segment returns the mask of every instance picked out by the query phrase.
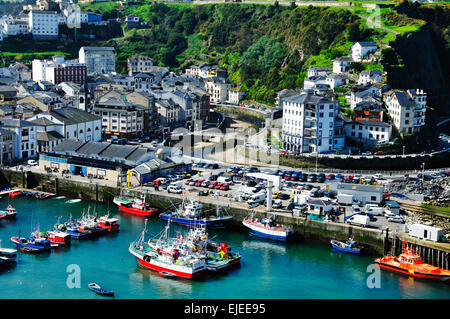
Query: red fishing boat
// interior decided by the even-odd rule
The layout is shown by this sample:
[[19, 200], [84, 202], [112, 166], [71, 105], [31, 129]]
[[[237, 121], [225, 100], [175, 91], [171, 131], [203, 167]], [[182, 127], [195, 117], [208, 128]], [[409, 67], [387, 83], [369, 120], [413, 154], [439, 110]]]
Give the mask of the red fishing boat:
[[103, 228], [107, 229], [109, 232], [118, 231], [119, 229], [118, 219], [116, 218], [110, 218], [110, 217], [106, 215], [106, 216], [99, 217], [97, 221], [97, 226]]
[[129, 203], [124, 203], [116, 202], [116, 203], [119, 207], [119, 209], [126, 213], [128, 213], [141, 216], [150, 216], [156, 214], [159, 210], [155, 208], [151, 208], [148, 204], [145, 203], [145, 198], [144, 200], [138, 199], [134, 199]]
[[9, 192], [9, 197], [13, 198], [18, 196], [22, 195], [22, 192], [20, 191], [11, 191], [13, 192]]
[[5, 218], [15, 218], [17, 213], [16, 209], [10, 205], [8, 205], [6, 209], [0, 211], [0, 214], [6, 214]]
[[442, 281], [450, 284], [450, 271], [424, 263], [420, 255], [409, 247], [406, 241], [403, 241], [403, 253], [398, 256], [387, 256], [375, 259], [375, 264], [384, 269], [414, 277], [430, 279]]
[[46, 232], [48, 240], [49, 240], [52, 246], [69, 246], [71, 243], [71, 235], [66, 232], [55, 230], [51, 230], [53, 231], [48, 231]]

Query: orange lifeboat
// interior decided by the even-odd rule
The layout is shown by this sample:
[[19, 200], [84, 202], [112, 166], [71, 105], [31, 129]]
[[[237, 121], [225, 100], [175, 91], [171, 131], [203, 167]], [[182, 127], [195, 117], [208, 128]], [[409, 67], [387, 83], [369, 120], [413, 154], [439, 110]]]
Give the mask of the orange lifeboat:
[[396, 257], [394, 256], [387, 256], [375, 259], [375, 262], [380, 268], [414, 277], [443, 281], [450, 284], [450, 271], [424, 263], [421, 257], [417, 252], [410, 249], [406, 241], [403, 241], [403, 253]]

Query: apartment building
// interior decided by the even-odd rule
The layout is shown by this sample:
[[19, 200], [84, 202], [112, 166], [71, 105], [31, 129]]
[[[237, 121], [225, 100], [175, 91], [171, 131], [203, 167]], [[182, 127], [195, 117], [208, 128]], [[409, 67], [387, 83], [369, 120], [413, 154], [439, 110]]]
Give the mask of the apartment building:
[[223, 103], [227, 101], [228, 97], [228, 93], [229, 89], [233, 88], [234, 84], [226, 78], [212, 77], [205, 79], [205, 90], [210, 96], [210, 103]]
[[14, 159], [14, 153], [15, 155], [14, 147], [15, 143], [14, 142], [14, 132], [3, 128], [0, 128], [0, 163], [1, 165]]
[[112, 47], [81, 47], [79, 51], [79, 62], [86, 65], [88, 74], [94, 72], [100, 73], [102, 74], [116, 72], [115, 63], [115, 49]]
[[38, 82], [47, 81], [53, 84], [58, 84], [62, 82], [73, 82], [84, 87], [87, 83], [87, 66], [81, 63], [76, 60], [66, 61], [63, 56], [53, 56], [51, 60], [33, 60], [32, 65], [32, 80]]
[[127, 62], [128, 72], [130, 76], [140, 73], [150, 73], [152, 69], [153, 65], [153, 62], [151, 58], [147, 56], [141, 55], [133, 55], [127, 59]]
[[426, 105], [427, 95], [423, 90], [415, 89], [410, 89], [406, 91], [393, 91], [386, 93], [386, 105], [388, 113], [392, 121], [392, 123], [396, 128], [400, 134], [411, 134], [419, 132], [421, 126], [425, 125], [426, 111]]
[[30, 32], [34, 40], [50, 40], [57, 39], [59, 34], [58, 28], [60, 15], [55, 11], [41, 11], [31, 10], [29, 13], [28, 27]]
[[342, 120], [338, 118], [339, 108], [339, 104], [337, 100], [327, 97], [310, 93], [305, 93], [289, 97], [282, 100], [283, 106], [282, 140], [284, 149], [296, 153], [300, 153], [317, 152], [321, 153], [334, 151], [343, 148], [344, 144], [343, 126], [344, 124]]
[[0, 125], [3, 129], [8, 130], [14, 133], [14, 144], [13, 148], [14, 152], [13, 159], [22, 159], [31, 158], [37, 155], [37, 144], [36, 125], [33, 123], [28, 121], [17, 119], [8, 119], [2, 118], [0, 121]]

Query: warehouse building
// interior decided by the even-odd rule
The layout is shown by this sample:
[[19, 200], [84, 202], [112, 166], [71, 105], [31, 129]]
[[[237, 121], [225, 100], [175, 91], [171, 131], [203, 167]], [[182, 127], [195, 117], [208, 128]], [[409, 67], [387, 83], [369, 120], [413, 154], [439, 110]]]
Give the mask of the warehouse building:
[[362, 204], [369, 203], [375, 203], [380, 204], [383, 200], [383, 192], [384, 190], [382, 186], [365, 185], [357, 184], [343, 183], [339, 183], [337, 186], [338, 195], [353, 195], [353, 201], [361, 202]]

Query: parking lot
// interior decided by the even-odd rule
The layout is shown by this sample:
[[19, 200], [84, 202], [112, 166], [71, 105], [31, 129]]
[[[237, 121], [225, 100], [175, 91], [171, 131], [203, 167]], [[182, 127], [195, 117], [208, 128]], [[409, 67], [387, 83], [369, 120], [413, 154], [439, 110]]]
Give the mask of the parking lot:
[[[179, 178], [180, 189], [177, 194], [192, 194], [211, 197], [217, 195], [227, 201], [220, 200], [221, 204], [228, 203], [235, 203], [241, 207], [256, 208], [262, 211], [266, 211], [265, 202], [258, 205], [250, 205], [246, 203], [252, 194], [246, 194], [250, 188], [254, 194], [267, 192], [266, 187], [267, 181], [261, 178], [249, 177], [248, 173], [257, 173], [281, 176], [282, 180], [280, 187], [273, 187], [272, 198], [272, 211], [293, 216], [293, 209], [301, 208], [291, 203], [292, 195], [295, 192], [308, 195], [313, 199], [324, 199], [333, 201], [333, 212], [328, 215], [333, 218], [333, 222], [343, 223], [345, 219], [355, 213], [350, 205], [339, 205], [336, 199], [338, 183], [388, 185], [392, 179], [385, 179], [380, 173], [372, 176], [332, 174], [320, 173], [301, 174], [297, 171], [286, 171], [274, 169], [260, 169], [256, 167], [231, 166], [227, 168], [214, 164], [208, 165], [194, 165], [194, 172], [189, 176], [178, 175], [178, 178], [174, 176], [165, 177], [164, 184], [160, 185], [159, 191], [167, 192], [168, 185]], [[369, 228], [385, 229], [387, 225], [392, 232], [403, 232], [406, 226], [405, 222], [393, 222], [388, 220], [390, 216], [384, 214], [370, 217]], [[309, 216], [310, 212], [306, 208], [300, 216]], [[362, 203], [359, 210], [365, 214]]]

